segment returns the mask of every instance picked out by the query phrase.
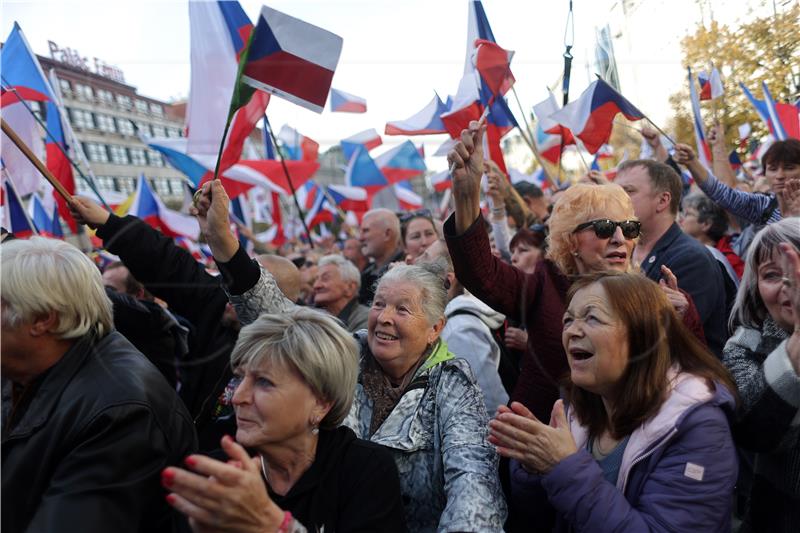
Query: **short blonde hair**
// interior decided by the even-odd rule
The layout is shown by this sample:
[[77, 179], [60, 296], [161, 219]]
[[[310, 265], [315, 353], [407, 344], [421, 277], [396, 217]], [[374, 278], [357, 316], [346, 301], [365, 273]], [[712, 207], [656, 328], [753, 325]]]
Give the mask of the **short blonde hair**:
[[14, 327], [23, 321], [52, 312], [58, 315], [58, 324], [51, 332], [60, 339], [70, 339], [82, 337], [93, 330], [102, 337], [113, 329], [113, 318], [112, 305], [106, 294], [101, 275], [95, 264], [77, 248], [60, 240], [33, 237], [27, 240], [14, 240], [3, 244], [1, 253], [2, 299], [5, 306], [2, 319], [4, 324]]
[[612, 208], [620, 208], [625, 214], [624, 219], [636, 219], [632, 203], [627, 193], [619, 185], [613, 184], [594, 185], [584, 184], [576, 184], [565, 190], [556, 202], [551, 215], [548, 220], [549, 228], [547, 257], [555, 263], [565, 275], [574, 275], [578, 274], [577, 262], [573, 254], [572, 236], [575, 229], [579, 224], [601, 217]]
[[320, 424], [322, 429], [331, 429], [339, 426], [348, 413], [354, 398], [358, 372], [358, 345], [354, 337], [342, 327], [336, 319], [326, 313], [307, 308], [298, 307], [286, 313], [262, 315], [251, 324], [242, 328], [231, 356], [231, 367], [254, 368], [267, 361], [296, 370], [318, 398], [332, 403], [332, 407]]

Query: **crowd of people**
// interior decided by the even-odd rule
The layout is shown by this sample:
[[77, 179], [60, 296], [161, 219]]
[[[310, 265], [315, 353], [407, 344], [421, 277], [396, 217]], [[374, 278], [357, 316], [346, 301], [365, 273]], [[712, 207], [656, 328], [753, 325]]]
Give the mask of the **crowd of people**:
[[[4, 531], [394, 531], [686, 531], [795, 532], [800, 530], [800, 140], [775, 141], [759, 161], [766, 192], [731, 173], [724, 150], [716, 150], [709, 170], [684, 143], [668, 152], [656, 135], [643, 131], [654, 157], [621, 163], [613, 182], [594, 172], [569, 187], [545, 193], [531, 182], [512, 184], [495, 163], [483, 158], [484, 125], [474, 121], [449, 153], [453, 209], [445, 221], [424, 210], [400, 213], [377, 208], [365, 213], [355, 234], [311, 247], [303, 242], [252, 258], [230, 227], [228, 194], [219, 180], [202, 186], [192, 208], [216, 264], [209, 269], [169, 238], [136, 217], [114, 215], [85, 197], [73, 197], [69, 208], [119, 260], [101, 269], [77, 248], [60, 240], [4, 234], [2, 249], [2, 527]], [[693, 185], [681, 179], [682, 166], [692, 175]], [[721, 131], [713, 130], [712, 143], [723, 143]]]

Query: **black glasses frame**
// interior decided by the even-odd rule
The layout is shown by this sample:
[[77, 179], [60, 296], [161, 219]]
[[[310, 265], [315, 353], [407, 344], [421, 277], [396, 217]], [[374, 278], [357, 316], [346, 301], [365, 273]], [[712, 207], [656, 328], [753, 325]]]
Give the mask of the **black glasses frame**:
[[606, 239], [612, 237], [618, 226], [622, 229], [623, 236], [627, 239], [633, 239], [639, 237], [641, 230], [641, 222], [634, 220], [615, 221], [608, 219], [598, 219], [579, 224], [572, 233], [579, 232], [587, 228], [592, 227], [596, 236], [602, 239]]

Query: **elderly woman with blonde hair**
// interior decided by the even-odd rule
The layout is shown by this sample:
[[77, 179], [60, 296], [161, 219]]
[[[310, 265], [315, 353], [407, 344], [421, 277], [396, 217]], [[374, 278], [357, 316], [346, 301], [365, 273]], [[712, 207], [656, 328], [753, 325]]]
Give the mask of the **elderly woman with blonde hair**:
[[[445, 321], [444, 312], [447, 299], [443, 273], [419, 266], [397, 265], [378, 281], [369, 315], [368, 328], [356, 334], [360, 350], [358, 380], [353, 386], [355, 401], [344, 422], [360, 437], [381, 445], [390, 451], [399, 472], [406, 522], [411, 531], [501, 531], [507, 514], [498, 476], [498, 456], [488, 441], [488, 415], [480, 389], [467, 362], [454, 356], [440, 337]], [[204, 187], [197, 216], [220, 267], [229, 283], [230, 298], [242, 323], [254, 321], [262, 312], [279, 313], [291, 312], [295, 305], [281, 294], [270, 274], [249, 259], [228, 228], [226, 197], [221, 185], [217, 180]], [[373, 484], [382, 481], [381, 476], [361, 465]]]
[[[167, 501], [188, 517], [194, 530], [235, 531], [405, 531], [397, 470], [389, 453], [379, 446], [357, 438], [351, 429], [339, 425], [351, 409], [358, 370], [356, 342], [333, 317], [315, 310], [297, 308], [279, 315], [263, 315], [242, 329], [231, 356], [235, 380], [231, 386], [237, 426], [236, 443], [229, 436], [222, 439], [222, 447], [230, 460], [226, 462], [198, 455], [189, 456], [185, 461], [188, 469], [172, 467], [163, 470], [162, 481], [170, 492]], [[252, 458], [247, 450], [257, 452]]]
[[[462, 132], [461, 140], [447, 156], [453, 168], [453, 195], [456, 212], [444, 223], [445, 236], [459, 281], [474, 295], [511, 320], [525, 325], [529, 335], [529, 349], [523, 358], [522, 369], [511, 399], [522, 403], [541, 419], [548, 420], [553, 403], [559, 398], [559, 386], [568, 371], [567, 359], [560, 341], [565, 298], [574, 276], [599, 271], [639, 272], [631, 256], [641, 231], [629, 195], [620, 187], [613, 184], [596, 185], [582, 184], [573, 185], [561, 193], [548, 220], [549, 228], [547, 253], [530, 275], [492, 256], [480, 212], [480, 181], [483, 170], [482, 139], [486, 128], [475, 122]], [[692, 330], [702, 338], [702, 327], [695, 309], [688, 296], [677, 289], [677, 279], [665, 268], [662, 288]]]

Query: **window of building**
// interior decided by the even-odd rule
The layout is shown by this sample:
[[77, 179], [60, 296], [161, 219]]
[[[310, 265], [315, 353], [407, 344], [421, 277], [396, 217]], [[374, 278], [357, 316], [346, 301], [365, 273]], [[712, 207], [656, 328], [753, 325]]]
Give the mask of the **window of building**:
[[136, 101], [135, 99], [135, 104], [136, 110], [142, 112], [146, 113], [148, 110], [148, 105], [146, 101], [141, 100], [137, 99]]
[[132, 107], [132, 102], [129, 96], [117, 94], [116, 98], [117, 102], [120, 107], [125, 110], [130, 110]]
[[37, 117], [41, 120], [43, 120], [42, 111], [42, 107], [40, 103], [41, 102], [33, 101], [27, 101], [28, 104], [36, 117]]
[[97, 126], [101, 131], [116, 133], [116, 128], [114, 120], [111, 116], [103, 114], [98, 113], [94, 115]]
[[90, 188], [85, 179], [79, 179], [75, 181], [75, 189], [77, 194], [82, 195], [88, 196], [94, 199], [95, 198]]
[[156, 179], [158, 180], [153, 180], [153, 184], [157, 193], [161, 196], [170, 196], [169, 180], [164, 179]]
[[129, 164], [129, 160], [127, 152], [125, 147], [117, 145], [109, 145], [109, 151], [112, 162], [116, 164]]
[[59, 77], [59, 83], [61, 91], [66, 94], [71, 94], [72, 90], [72, 87], [70, 81], [65, 79], [60, 79]]
[[151, 166], [162, 167], [164, 166], [164, 162], [161, 154], [154, 150], [148, 148], [147, 153], [148, 161]]
[[95, 124], [94, 119], [92, 113], [88, 111], [80, 109], [73, 108], [69, 110], [72, 120], [73, 125], [76, 127], [86, 129], [95, 129]]
[[170, 187], [174, 196], [178, 196], [183, 195], [184, 191], [183, 184], [183, 180], [179, 179], [170, 179]]
[[94, 98], [93, 90], [90, 86], [78, 83], [75, 83], [75, 91], [80, 98], [84, 99], [88, 99], [90, 100]]
[[86, 142], [84, 145], [84, 150], [89, 160], [93, 162], [107, 163], [109, 161], [108, 154], [106, 150], [106, 146], [102, 144], [90, 142]]
[[96, 176], [96, 182], [99, 189], [103, 190], [112, 191], [116, 190], [114, 178], [110, 176]]
[[135, 190], [136, 184], [136, 179], [129, 177], [119, 177], [115, 180], [117, 181], [118, 191], [129, 194]]
[[149, 107], [151, 113], [157, 116], [163, 116], [164, 113], [163, 108], [160, 104], [152, 103], [150, 103]]
[[180, 129], [174, 128], [166, 128], [167, 137], [174, 138], [178, 138], [182, 135]]
[[147, 161], [144, 149], [138, 148], [128, 148], [131, 164], [141, 166], [147, 165]]
[[146, 123], [137, 121], [136, 123], [140, 134], [147, 136], [152, 136], [152, 131], [150, 125]]
[[103, 89], [98, 89], [96, 92], [97, 98], [102, 102], [111, 104], [113, 101], [113, 95], [110, 91]]
[[152, 127], [153, 136], [156, 137], [166, 137], [166, 132], [164, 127], [159, 125], [158, 125], [153, 124]]
[[117, 131], [124, 135], [134, 135], [134, 131], [133, 124], [127, 118], [123, 118], [117, 117], [116, 119]]

